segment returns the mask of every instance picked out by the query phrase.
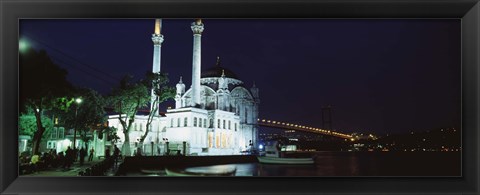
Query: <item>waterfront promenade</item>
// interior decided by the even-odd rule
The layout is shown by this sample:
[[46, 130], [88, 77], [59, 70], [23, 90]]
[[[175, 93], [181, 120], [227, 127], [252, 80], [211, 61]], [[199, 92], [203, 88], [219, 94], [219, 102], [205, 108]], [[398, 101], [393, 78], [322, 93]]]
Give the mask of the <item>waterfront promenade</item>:
[[[103, 161], [105, 159], [101, 159], [95, 158], [90, 162], [86, 161], [82, 166], [78, 161], [73, 163], [71, 167], [67, 169], [61, 168], [63, 167], [55, 168], [48, 168], [44, 170], [39, 171], [28, 174], [20, 175], [23, 176], [38, 176], [42, 177], [47, 176], [47, 177], [52, 176], [54, 177], [59, 176], [78, 176], [79, 172], [84, 170], [90, 167]], [[106, 176], [114, 176], [116, 171], [118, 167], [118, 164], [117, 167], [113, 167], [108, 170]], [[120, 164], [121, 162], [117, 163]]]

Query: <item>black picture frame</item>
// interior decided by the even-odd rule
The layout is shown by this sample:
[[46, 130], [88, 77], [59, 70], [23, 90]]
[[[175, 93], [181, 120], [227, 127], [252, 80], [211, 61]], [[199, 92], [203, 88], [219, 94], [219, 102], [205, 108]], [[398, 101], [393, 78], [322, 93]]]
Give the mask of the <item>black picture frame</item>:
[[[401, 194], [480, 194], [479, 185], [479, 103], [480, 29], [480, 3], [476, 0], [305, 0], [301, 1], [289, 0], [204, 0], [200, 1], [188, 0], [135, 1], [105, 0], [100, 1], [86, 0], [1, 0], [0, 5], [1, 20], [0, 32], [1, 44], [0, 89], [1, 93], [0, 110], [0, 191], [5, 194], [88, 194], [110, 193], [141, 194], [150, 193], [173, 194], [190, 194], [194, 193], [211, 194], [329, 194], [386, 194], [390, 193]], [[340, 177], [314, 178], [266, 178], [248, 177], [220, 178], [108, 177], [18, 177], [17, 149], [18, 93], [18, 23], [20, 18], [159, 18], [169, 18], [310, 18], [461, 18], [462, 22], [462, 153], [462, 177], [421, 177], [379, 177], [357, 178]]]

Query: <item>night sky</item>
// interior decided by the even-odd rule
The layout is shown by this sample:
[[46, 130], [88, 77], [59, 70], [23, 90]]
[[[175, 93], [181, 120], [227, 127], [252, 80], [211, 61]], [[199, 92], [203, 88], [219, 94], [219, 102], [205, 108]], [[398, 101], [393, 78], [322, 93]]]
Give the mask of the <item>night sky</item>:
[[[204, 19], [205, 27], [202, 37], [202, 71], [215, 65], [216, 57], [220, 56], [222, 66], [231, 70], [250, 88], [254, 81], [261, 92], [260, 117], [280, 121], [322, 128], [321, 106], [332, 105], [332, 128], [342, 132], [360, 132], [381, 134], [428, 130], [437, 128], [460, 127], [461, 63], [460, 19], [292, 19], [260, 20], [256, 19], [242, 20]], [[139, 79], [152, 69], [153, 45], [151, 38], [154, 28], [154, 19], [96, 20], [20, 20], [20, 38], [28, 41], [34, 49], [45, 49], [54, 61], [69, 72], [68, 78], [74, 85], [92, 88], [103, 94], [108, 94], [111, 88], [115, 87], [123, 75], [130, 74]], [[193, 39], [190, 23], [194, 20], [164, 19], [162, 30], [165, 40], [162, 46], [161, 72], [169, 73], [170, 83], [173, 87], [182, 75], [188, 89], [191, 83], [192, 49]], [[174, 106], [174, 101], [163, 106]]]

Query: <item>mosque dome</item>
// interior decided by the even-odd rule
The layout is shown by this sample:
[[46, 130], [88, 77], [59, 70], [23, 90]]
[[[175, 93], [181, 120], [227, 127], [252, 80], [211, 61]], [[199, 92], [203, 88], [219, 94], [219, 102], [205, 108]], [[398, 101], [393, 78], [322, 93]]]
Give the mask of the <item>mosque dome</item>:
[[206, 70], [202, 71], [201, 76], [201, 78], [216, 77], [221, 77], [224, 72], [225, 76], [225, 77], [237, 79], [239, 78], [230, 70], [221, 66], [220, 63], [219, 57], [217, 57], [217, 62], [215, 66]]

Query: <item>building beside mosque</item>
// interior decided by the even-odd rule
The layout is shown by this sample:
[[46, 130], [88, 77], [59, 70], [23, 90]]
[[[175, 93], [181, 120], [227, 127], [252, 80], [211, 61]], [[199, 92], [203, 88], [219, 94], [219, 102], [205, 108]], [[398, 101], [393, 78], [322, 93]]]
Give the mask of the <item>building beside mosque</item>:
[[[249, 89], [234, 73], [223, 66], [218, 56], [215, 66], [202, 72], [201, 65], [201, 36], [205, 27], [201, 20], [197, 19], [191, 26], [193, 36], [192, 83], [188, 90], [181, 77], [176, 85], [175, 108], [169, 108], [165, 113], [157, 114], [152, 123], [152, 127], [145, 141], [143, 150], [146, 154], [161, 155], [169, 151], [177, 152], [187, 155], [226, 155], [239, 154], [256, 146], [258, 135], [258, 126], [257, 121], [259, 110], [259, 90], [254, 84]], [[155, 23], [155, 29], [152, 39], [154, 47], [153, 72], [160, 73], [161, 61], [161, 45], [164, 40], [161, 30], [161, 20], [157, 19]], [[144, 134], [147, 115], [137, 115], [130, 134], [132, 154], [136, 149], [136, 145], [140, 137]], [[124, 135], [117, 115], [110, 115], [108, 121], [109, 126], [117, 127], [120, 139], [119, 146], [123, 145]], [[95, 141], [99, 148], [103, 151], [102, 145]], [[103, 148], [110, 146], [103, 144]]]

